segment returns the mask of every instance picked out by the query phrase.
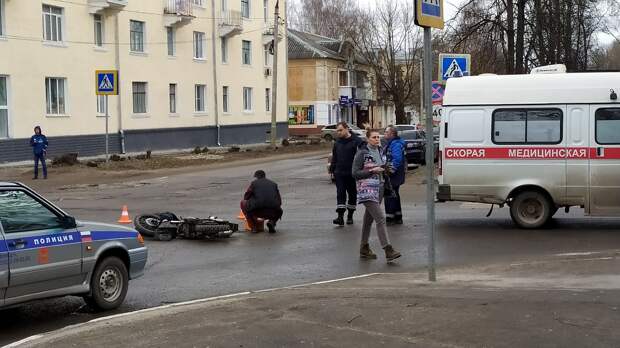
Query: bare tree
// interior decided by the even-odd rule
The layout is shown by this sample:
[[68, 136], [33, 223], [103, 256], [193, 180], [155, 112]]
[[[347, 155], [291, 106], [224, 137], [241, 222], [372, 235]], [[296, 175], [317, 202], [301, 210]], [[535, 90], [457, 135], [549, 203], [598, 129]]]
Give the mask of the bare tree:
[[421, 57], [420, 44], [420, 32], [414, 23], [414, 9], [411, 2], [392, 0], [386, 0], [373, 9], [365, 11], [362, 16], [365, 25], [360, 25], [358, 33], [353, 39], [356, 49], [362, 60], [374, 71], [380, 98], [394, 103], [397, 124], [406, 122], [405, 107], [414, 103], [419, 87], [419, 61]]
[[289, 3], [289, 26], [295, 29], [337, 39], [349, 39], [356, 33], [356, 29], [359, 24], [359, 18], [360, 12], [356, 2], [353, 0], [291, 0]]

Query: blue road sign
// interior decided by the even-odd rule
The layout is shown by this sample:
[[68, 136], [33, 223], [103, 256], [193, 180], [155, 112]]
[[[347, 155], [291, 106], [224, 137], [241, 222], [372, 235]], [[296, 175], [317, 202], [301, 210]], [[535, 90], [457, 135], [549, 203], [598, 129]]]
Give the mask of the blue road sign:
[[349, 104], [349, 100], [348, 96], [340, 96], [340, 101], [339, 99], [340, 105], [347, 105]]
[[450, 78], [455, 77], [470, 76], [471, 56], [468, 54], [439, 54], [439, 75], [438, 82], [443, 83]]
[[118, 95], [118, 71], [114, 70], [97, 70], [96, 73], [96, 95]]

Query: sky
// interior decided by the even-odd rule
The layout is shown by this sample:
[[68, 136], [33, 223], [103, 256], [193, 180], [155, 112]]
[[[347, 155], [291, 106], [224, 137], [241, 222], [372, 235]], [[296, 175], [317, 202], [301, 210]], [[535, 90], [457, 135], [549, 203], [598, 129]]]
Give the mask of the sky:
[[[459, 6], [464, 3], [465, 0], [444, 0], [444, 19], [447, 20], [452, 18], [456, 13]], [[602, 33], [597, 36], [602, 45], [608, 45], [615, 41], [615, 37]], [[357, 0], [360, 7], [368, 8], [384, 0]]]

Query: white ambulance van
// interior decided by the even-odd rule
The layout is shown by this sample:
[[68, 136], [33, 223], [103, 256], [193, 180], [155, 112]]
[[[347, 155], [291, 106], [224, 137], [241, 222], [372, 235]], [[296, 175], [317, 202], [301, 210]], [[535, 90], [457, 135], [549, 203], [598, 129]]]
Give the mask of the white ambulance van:
[[539, 228], [549, 221], [559, 208], [577, 206], [583, 208], [587, 216], [620, 216], [620, 102], [617, 97], [620, 92], [620, 73], [546, 73], [519, 75], [486, 75], [449, 79], [446, 87], [441, 125], [438, 200], [476, 202], [510, 206], [512, 220], [521, 228]]

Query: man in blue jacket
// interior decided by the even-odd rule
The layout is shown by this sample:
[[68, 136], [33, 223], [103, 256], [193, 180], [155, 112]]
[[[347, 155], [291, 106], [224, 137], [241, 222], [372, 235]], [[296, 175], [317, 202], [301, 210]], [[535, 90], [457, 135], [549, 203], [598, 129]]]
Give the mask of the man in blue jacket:
[[405, 153], [406, 146], [404, 141], [399, 137], [397, 129], [392, 126], [388, 126], [385, 131], [385, 139], [387, 142], [385, 152], [387, 159], [388, 171], [390, 180], [394, 193], [392, 196], [386, 196], [385, 200], [386, 222], [388, 225], [393, 224], [403, 224], [401, 202], [399, 191], [400, 186], [405, 183], [405, 176], [407, 167], [407, 163]]
[[47, 180], [47, 169], [45, 159], [47, 153], [48, 141], [45, 135], [43, 135], [40, 126], [36, 126], [34, 129], [35, 134], [30, 138], [30, 144], [33, 148], [34, 158], [34, 180], [38, 179], [38, 165], [39, 161], [41, 161], [43, 173], [43, 178]]

